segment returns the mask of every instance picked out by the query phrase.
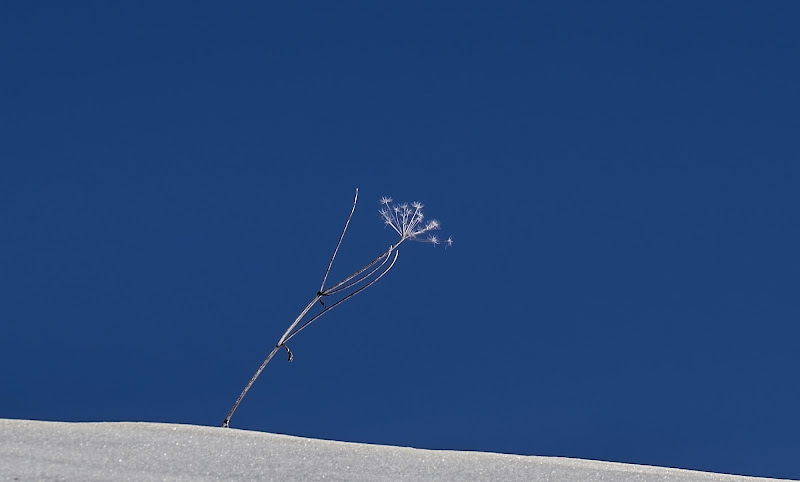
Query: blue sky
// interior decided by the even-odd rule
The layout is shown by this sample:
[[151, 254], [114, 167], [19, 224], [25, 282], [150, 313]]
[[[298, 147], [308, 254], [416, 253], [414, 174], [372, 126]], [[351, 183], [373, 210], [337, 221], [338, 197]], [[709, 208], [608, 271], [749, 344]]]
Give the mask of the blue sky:
[[361, 198], [332, 275], [342, 277], [396, 241], [377, 214], [381, 195], [422, 203], [455, 241], [453, 248], [403, 244], [397, 266], [373, 288], [335, 310], [292, 341], [293, 363], [280, 356], [267, 368], [233, 418], [233, 427], [348, 441], [600, 459], [764, 476], [800, 478], [798, 357], [800, 270], [800, 89], [800, 2], [706, 1], [702, 2], [296, 2], [280, 5], [263, 2], [4, 2], [0, 7], [0, 227], [0, 387], [0, 417], [74, 421], [130, 420], [219, 425], [244, 384], [301, 308], [314, 296], [357, 187]]

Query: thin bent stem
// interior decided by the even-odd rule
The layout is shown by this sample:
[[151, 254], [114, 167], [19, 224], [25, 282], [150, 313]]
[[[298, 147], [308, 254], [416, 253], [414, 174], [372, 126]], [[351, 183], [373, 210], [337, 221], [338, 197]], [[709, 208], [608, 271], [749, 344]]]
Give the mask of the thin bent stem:
[[285, 341], [287, 336], [301, 320], [316, 303], [323, 296], [318, 294], [312, 300], [294, 321], [285, 332], [277, 344], [278, 347], [282, 346]]
[[371, 286], [387, 273], [394, 265], [399, 254], [397, 250], [393, 259], [389, 266], [379, 275], [364, 286], [353, 292], [329, 306], [306, 322], [285, 338], [284, 343], [287, 342], [305, 328], [326, 313], [346, 300], [351, 298], [362, 291]]
[[406, 238], [401, 238], [398, 242], [390, 246], [388, 249], [373, 260], [346, 278], [330, 287], [326, 290], [322, 290], [323, 294], [335, 293], [343, 285], [368, 269], [383, 258], [387, 256], [401, 244]]
[[383, 261], [375, 267], [372, 271], [344, 285], [334, 289], [332, 288], [327, 289], [323, 294], [326, 295], [331, 295], [341, 291], [344, 291], [356, 285], [369, 278], [383, 267], [389, 259], [388, 255], [390, 252], [384, 253]]
[[246, 394], [264, 369], [274, 356], [277, 351], [283, 346], [286, 338], [292, 330], [316, 303], [321, 297], [321, 295], [317, 295], [305, 308], [289, 327], [276, 345], [255, 373], [249, 382], [245, 387], [237, 399], [227, 416], [223, 422], [222, 427], [229, 427], [230, 420], [236, 410]]
[[271, 360], [275, 354], [280, 348], [280, 346], [276, 346], [263, 362], [239, 396], [223, 422], [221, 427], [228, 428], [229, 426], [230, 420], [236, 410], [244, 397], [266, 366]]
[[350, 213], [345, 224], [342, 232], [336, 246], [331, 258], [328, 266], [323, 278], [322, 283], [318, 292], [321, 293], [324, 291], [325, 284], [333, 263], [336, 255], [344, 237], [350, 221], [354, 212], [358, 198], [358, 190], [356, 187], [356, 191], [353, 205]]

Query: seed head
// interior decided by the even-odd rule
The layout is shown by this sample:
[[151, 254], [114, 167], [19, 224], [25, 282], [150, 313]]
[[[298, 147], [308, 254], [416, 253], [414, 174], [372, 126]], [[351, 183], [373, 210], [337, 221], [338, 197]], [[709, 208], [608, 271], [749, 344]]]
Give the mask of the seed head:
[[[379, 210], [385, 225], [392, 227], [401, 237], [401, 240], [409, 239], [414, 241], [427, 242], [436, 245], [442, 242], [437, 236], [430, 234], [423, 238], [422, 235], [440, 228], [440, 222], [434, 219], [423, 223], [425, 217], [422, 211], [424, 205], [419, 202], [396, 204], [392, 204], [392, 197], [383, 196], [379, 201], [384, 207]], [[448, 246], [452, 246], [452, 237], [443, 242]]]

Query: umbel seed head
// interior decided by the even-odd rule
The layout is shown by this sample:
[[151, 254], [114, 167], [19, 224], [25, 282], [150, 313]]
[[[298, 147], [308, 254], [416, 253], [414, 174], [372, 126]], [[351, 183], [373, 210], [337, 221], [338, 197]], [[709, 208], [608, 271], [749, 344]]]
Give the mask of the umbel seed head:
[[[383, 206], [379, 211], [384, 222], [384, 224], [389, 226], [393, 229], [401, 236], [401, 240], [410, 240], [430, 243], [435, 245], [443, 243], [436, 235], [421, 236], [431, 231], [439, 229], [440, 225], [439, 221], [434, 219], [423, 223], [425, 217], [422, 211], [424, 205], [419, 202], [396, 204], [392, 204], [393, 200], [391, 197], [385, 196], [378, 201]], [[447, 246], [451, 246], [453, 243], [452, 237], [448, 237], [444, 242]]]

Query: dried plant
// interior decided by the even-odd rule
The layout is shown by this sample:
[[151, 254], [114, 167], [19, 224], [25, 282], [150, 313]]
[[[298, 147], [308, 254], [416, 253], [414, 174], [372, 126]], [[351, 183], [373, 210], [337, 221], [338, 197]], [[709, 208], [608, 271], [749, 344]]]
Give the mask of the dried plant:
[[[229, 427], [230, 420], [244, 397], [266, 366], [280, 349], [285, 349], [290, 362], [294, 357], [286, 343], [311, 324], [332, 309], [376, 283], [394, 266], [399, 253], [398, 246], [407, 240], [430, 243], [436, 245], [442, 243], [450, 247], [454, 241], [450, 237], [443, 241], [430, 232], [440, 228], [440, 223], [436, 220], [426, 221], [422, 212], [423, 206], [420, 202], [397, 204], [392, 204], [392, 198], [384, 197], [380, 199], [381, 208], [379, 211], [385, 224], [397, 232], [400, 238], [383, 253], [344, 279], [326, 288], [327, 279], [352, 217], [358, 200], [358, 190], [356, 189], [355, 198], [351, 210], [332, 255], [318, 292], [289, 326], [240, 394], [222, 424], [223, 427]], [[322, 298], [338, 295], [338, 300], [326, 305]], [[317, 303], [322, 307], [320, 311], [304, 320]]]

